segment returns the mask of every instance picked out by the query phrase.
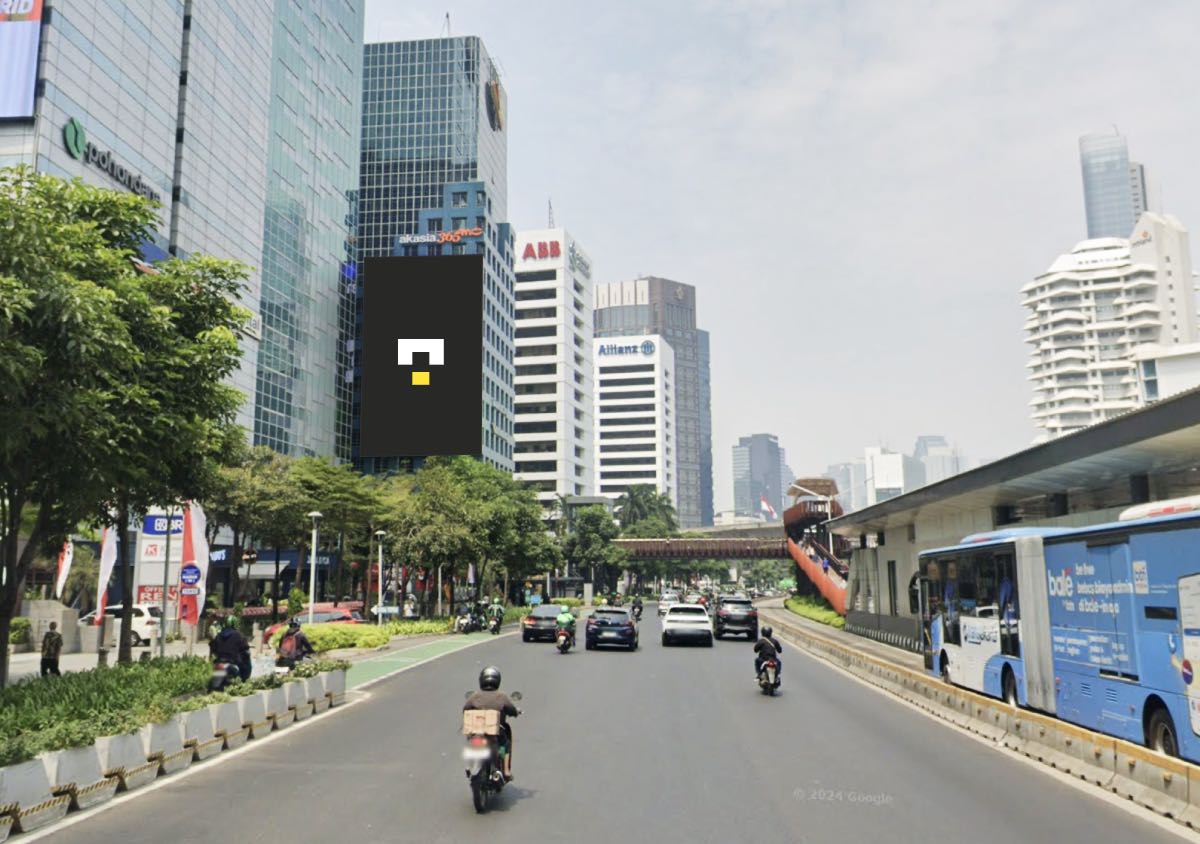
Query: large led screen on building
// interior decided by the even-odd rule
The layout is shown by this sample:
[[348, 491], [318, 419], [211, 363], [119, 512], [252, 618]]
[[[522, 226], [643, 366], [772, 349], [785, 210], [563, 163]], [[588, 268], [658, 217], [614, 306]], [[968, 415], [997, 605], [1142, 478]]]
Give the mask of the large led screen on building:
[[43, 0], [0, 0], [0, 119], [29, 118], [34, 115], [34, 107], [38, 52], [41, 28]]
[[460, 454], [476, 455], [482, 453], [483, 256], [375, 257], [362, 264], [363, 307], [360, 453], [362, 457], [402, 457]]

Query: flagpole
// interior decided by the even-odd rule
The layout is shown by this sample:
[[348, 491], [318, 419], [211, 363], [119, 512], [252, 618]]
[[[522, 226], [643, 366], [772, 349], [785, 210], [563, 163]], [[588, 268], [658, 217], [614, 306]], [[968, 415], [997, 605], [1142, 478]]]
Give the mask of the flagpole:
[[159, 624], [159, 658], [165, 657], [166, 631], [166, 626], [168, 618], [167, 609], [167, 598], [169, 587], [169, 574], [171, 539], [171, 507], [165, 508], [166, 516], [166, 532], [164, 566], [163, 585], [161, 600], [161, 616]]

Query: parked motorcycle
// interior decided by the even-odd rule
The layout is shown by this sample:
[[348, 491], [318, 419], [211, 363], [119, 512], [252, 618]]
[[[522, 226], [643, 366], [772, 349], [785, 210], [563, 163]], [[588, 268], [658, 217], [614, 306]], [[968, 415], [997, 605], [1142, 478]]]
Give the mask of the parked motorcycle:
[[[467, 741], [462, 757], [466, 765], [466, 775], [470, 783], [475, 810], [480, 813], [486, 811], [491, 795], [501, 792], [505, 784], [503, 773], [503, 757], [504, 749], [501, 745], [501, 730], [499, 713], [493, 710], [469, 710], [464, 713], [463, 731]], [[511, 699], [519, 702], [522, 697], [521, 692], [512, 692]], [[469, 691], [465, 694], [468, 698], [474, 693]]]
[[572, 635], [570, 631], [564, 627], [557, 628], [555, 640], [559, 653], [566, 654], [570, 648], [572, 643]]
[[460, 613], [455, 622], [455, 631], [461, 633], [473, 633], [483, 628], [477, 615], [469, 610], [465, 610]]
[[778, 662], [774, 659], [768, 659], [763, 664], [758, 676], [758, 682], [762, 693], [769, 696], [773, 696], [781, 683], [779, 675], [779, 667]]

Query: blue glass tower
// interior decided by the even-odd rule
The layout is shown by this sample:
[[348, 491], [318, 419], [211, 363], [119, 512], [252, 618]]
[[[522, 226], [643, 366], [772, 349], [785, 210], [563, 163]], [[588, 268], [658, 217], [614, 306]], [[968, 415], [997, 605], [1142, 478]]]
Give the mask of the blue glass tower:
[[[358, 209], [358, 256], [480, 254], [484, 259], [483, 452], [482, 459], [510, 471], [513, 466], [513, 331], [514, 311], [513, 234], [506, 220], [507, 160], [506, 95], [497, 69], [478, 37], [449, 38], [368, 44], [365, 49], [362, 109], [363, 113]], [[355, 460], [369, 473], [410, 469], [423, 455], [363, 459], [358, 456], [359, 379], [356, 367], [353, 440]], [[453, 241], [440, 237], [440, 233], [455, 233]]]

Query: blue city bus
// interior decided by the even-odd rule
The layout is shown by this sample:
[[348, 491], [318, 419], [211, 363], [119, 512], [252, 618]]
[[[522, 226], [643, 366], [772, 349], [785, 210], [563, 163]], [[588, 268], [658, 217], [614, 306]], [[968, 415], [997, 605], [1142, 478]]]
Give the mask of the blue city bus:
[[1025, 528], [968, 536], [959, 545], [921, 553], [916, 584], [927, 668], [948, 682], [1173, 755], [1200, 762], [1200, 648], [1200, 497], [1129, 508], [1118, 522], [1081, 528]]

